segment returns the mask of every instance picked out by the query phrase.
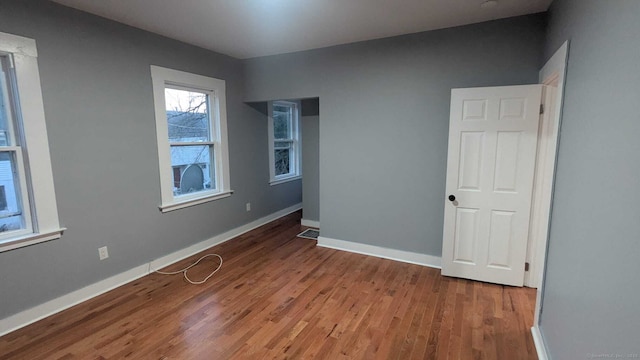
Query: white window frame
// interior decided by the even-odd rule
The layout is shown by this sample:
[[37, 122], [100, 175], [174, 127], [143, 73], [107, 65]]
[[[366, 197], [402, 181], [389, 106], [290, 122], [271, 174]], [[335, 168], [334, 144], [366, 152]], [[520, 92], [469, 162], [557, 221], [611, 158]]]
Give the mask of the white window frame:
[[22, 138], [19, 146], [15, 146], [16, 153], [20, 153], [16, 160], [22, 206], [26, 228], [0, 234], [0, 252], [14, 249], [60, 238], [65, 228], [61, 227], [59, 222], [45, 117], [37, 58], [36, 42], [32, 39], [0, 32], [0, 54], [8, 57], [11, 69], [11, 84], [7, 84], [14, 93], [14, 123], [10, 126], [19, 127]]
[[[229, 160], [227, 134], [226, 97], [225, 91], [226, 83], [222, 80], [152, 65], [151, 70], [155, 112], [161, 194], [161, 204], [159, 208], [163, 213], [228, 197], [233, 193], [230, 187]], [[179, 196], [174, 196], [173, 189], [173, 169], [171, 163], [171, 157], [165, 99], [165, 87], [189, 89], [209, 94], [209, 105], [210, 127], [212, 134], [211, 141], [203, 144], [213, 146], [214, 154], [211, 165], [214, 169], [216, 189], [207, 190]]]
[[[301, 107], [299, 101], [280, 101], [272, 101], [268, 102], [268, 138], [269, 150], [270, 184], [271, 186], [291, 181], [297, 180], [302, 178], [301, 133], [301, 126], [300, 122], [301, 114]], [[292, 136], [291, 140], [292, 148], [292, 160], [290, 163], [290, 172], [287, 174], [275, 175], [275, 142], [280, 142], [283, 140], [274, 139], [274, 128], [273, 111], [274, 105], [290, 107], [292, 110], [292, 121], [291, 128]]]

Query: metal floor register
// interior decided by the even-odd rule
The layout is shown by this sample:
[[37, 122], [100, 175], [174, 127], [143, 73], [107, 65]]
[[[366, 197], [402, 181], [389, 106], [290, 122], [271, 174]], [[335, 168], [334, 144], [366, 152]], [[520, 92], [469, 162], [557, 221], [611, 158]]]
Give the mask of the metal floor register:
[[308, 229], [297, 235], [297, 237], [305, 238], [310, 239], [317, 240], [317, 239], [319, 235], [319, 230], [312, 229]]

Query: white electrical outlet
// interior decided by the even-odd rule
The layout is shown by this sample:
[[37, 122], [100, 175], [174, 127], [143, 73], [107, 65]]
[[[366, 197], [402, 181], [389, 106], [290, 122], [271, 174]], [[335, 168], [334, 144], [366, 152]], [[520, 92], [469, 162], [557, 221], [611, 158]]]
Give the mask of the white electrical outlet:
[[98, 249], [99, 255], [100, 260], [103, 260], [108, 258], [109, 257], [108, 250], [107, 246], [105, 246]]
[[247, 212], [251, 211], [251, 203], [246, 203], [246, 210]]

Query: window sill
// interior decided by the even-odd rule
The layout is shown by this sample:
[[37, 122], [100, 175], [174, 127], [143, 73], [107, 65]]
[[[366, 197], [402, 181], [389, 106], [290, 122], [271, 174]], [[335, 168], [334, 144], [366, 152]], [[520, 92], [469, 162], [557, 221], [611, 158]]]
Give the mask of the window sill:
[[293, 177], [289, 177], [281, 179], [272, 180], [270, 181], [270, 185], [272, 186], [285, 183], [288, 182], [297, 180], [302, 179], [302, 176], [291, 176]]
[[208, 202], [213, 201], [231, 196], [234, 190], [230, 190], [226, 191], [220, 192], [213, 194], [207, 195], [195, 198], [183, 199], [171, 203], [163, 204], [158, 208], [164, 213], [188, 207], [197, 205]]
[[0, 241], [0, 252], [3, 252], [35, 244], [57, 239], [61, 237], [66, 228], [60, 228], [60, 229], [52, 231], [41, 233], [34, 233], [20, 236], [13, 238]]

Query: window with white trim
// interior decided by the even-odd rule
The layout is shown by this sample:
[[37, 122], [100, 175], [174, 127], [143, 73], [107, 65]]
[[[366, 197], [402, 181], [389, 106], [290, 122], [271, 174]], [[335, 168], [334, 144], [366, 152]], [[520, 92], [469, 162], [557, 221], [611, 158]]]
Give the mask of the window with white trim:
[[300, 129], [300, 106], [299, 102], [281, 101], [269, 102], [268, 112], [269, 110], [268, 127], [270, 171], [270, 184], [274, 185], [301, 178], [302, 174], [301, 169], [301, 141]]
[[4, 33], [0, 33], [0, 218], [0, 251], [5, 251], [41, 242], [59, 238], [64, 230], [59, 223], [52, 173], [41, 88], [37, 60], [37, 54], [35, 40]]
[[226, 111], [225, 81], [213, 78], [155, 66], [151, 66], [153, 87], [159, 160], [159, 169], [161, 189], [161, 211], [166, 212], [230, 196], [231, 192], [229, 178]]

